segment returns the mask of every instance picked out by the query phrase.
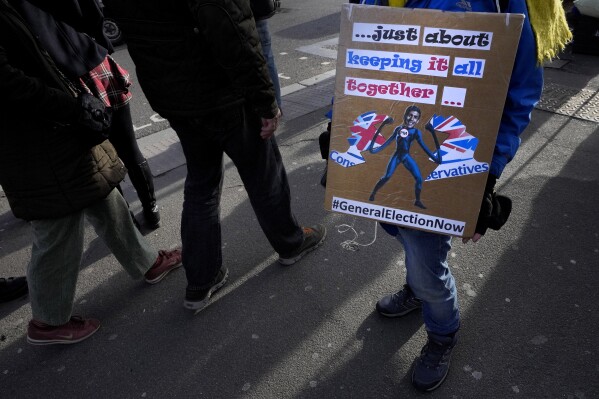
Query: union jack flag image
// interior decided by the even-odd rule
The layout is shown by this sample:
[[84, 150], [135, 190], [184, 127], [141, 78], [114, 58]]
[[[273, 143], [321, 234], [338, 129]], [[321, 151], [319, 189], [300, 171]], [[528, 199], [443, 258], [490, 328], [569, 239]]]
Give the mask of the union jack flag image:
[[[343, 153], [333, 150], [330, 154], [329, 158], [343, 167], [349, 167], [358, 165], [366, 162], [361, 153], [367, 150], [375, 134], [381, 123], [385, 121], [389, 116], [370, 111], [360, 115], [353, 121], [353, 125], [349, 129], [351, 134], [347, 139], [350, 147]], [[379, 134], [372, 148], [376, 148], [385, 142], [385, 137]]]
[[[367, 148], [376, 132], [378, 125], [390, 116], [386, 115], [380, 115], [375, 112], [371, 111], [360, 115], [354, 120], [353, 125], [350, 129], [352, 136], [347, 139], [350, 144], [350, 149], [355, 146], [359, 153]], [[378, 147], [385, 142], [385, 138], [381, 135], [379, 135], [375, 143], [374, 148]]]
[[440, 152], [444, 163], [460, 162], [466, 160], [473, 159], [475, 150], [478, 144], [479, 140], [466, 131], [466, 127], [459, 119], [454, 116], [445, 117], [434, 115], [429, 122], [436, 131], [448, 134], [448, 136], [441, 146]]
[[488, 171], [489, 167], [488, 163], [479, 162], [474, 159], [474, 154], [480, 140], [466, 131], [466, 127], [459, 119], [454, 116], [450, 116], [446, 117], [434, 114], [428, 123], [435, 131], [448, 134], [447, 138], [441, 143], [439, 152], [441, 153], [442, 163], [427, 177], [427, 181], [445, 178], [464, 176], [468, 174], [481, 173]]

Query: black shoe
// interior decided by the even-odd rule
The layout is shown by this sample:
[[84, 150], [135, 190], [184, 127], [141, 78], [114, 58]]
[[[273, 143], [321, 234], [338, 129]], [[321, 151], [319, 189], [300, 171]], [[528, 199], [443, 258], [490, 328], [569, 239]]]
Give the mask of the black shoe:
[[388, 317], [398, 317], [403, 316], [417, 309], [421, 309], [422, 303], [419, 299], [415, 297], [410, 287], [406, 283], [403, 289], [396, 293], [384, 297], [379, 300], [376, 305], [376, 310], [382, 315]]
[[451, 353], [457, 342], [457, 338], [456, 333], [449, 335], [438, 335], [429, 332], [427, 344], [423, 347], [419, 358], [415, 362], [412, 374], [412, 383], [415, 388], [421, 391], [429, 392], [434, 390], [442, 384], [447, 376], [449, 370]]
[[326, 228], [322, 225], [315, 225], [311, 227], [303, 227], [303, 235], [304, 235], [302, 244], [293, 252], [289, 254], [280, 255], [278, 261], [284, 265], [291, 265], [297, 262], [305, 255], [320, 246], [323, 242], [326, 236]]
[[193, 290], [187, 289], [183, 306], [188, 309], [194, 310], [198, 312], [203, 309], [209, 304], [211, 296], [225, 284], [227, 280], [229, 271], [225, 268], [221, 268], [218, 273], [214, 281], [210, 287], [202, 290]]
[[0, 278], [0, 302], [6, 302], [22, 297], [28, 293], [28, 287], [26, 277], [11, 277], [7, 278]]
[[155, 229], [160, 227], [160, 221], [161, 219], [158, 206], [156, 203], [151, 203], [148, 207], [144, 207], [143, 212], [145, 223], [149, 228]]
[[326, 188], [327, 180], [327, 166], [325, 166], [323, 173], [321, 177], [320, 184], [324, 187]]

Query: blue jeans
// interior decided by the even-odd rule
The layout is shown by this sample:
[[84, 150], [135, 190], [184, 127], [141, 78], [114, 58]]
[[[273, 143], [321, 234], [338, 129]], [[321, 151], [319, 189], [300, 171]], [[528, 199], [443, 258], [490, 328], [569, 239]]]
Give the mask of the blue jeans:
[[451, 334], [459, 329], [460, 323], [460, 318], [458, 306], [457, 291], [454, 278], [448, 266], [447, 256], [451, 248], [451, 236], [404, 228], [399, 228], [396, 237], [402, 244], [405, 250], [405, 260], [407, 272], [407, 282], [417, 298], [422, 299], [422, 312], [425, 325], [427, 330], [433, 333], [443, 335]]
[[256, 25], [265, 59], [266, 59], [270, 77], [274, 86], [276, 101], [280, 109], [282, 106], [281, 91], [277, 68], [275, 62], [271, 45], [271, 37], [268, 26], [267, 19], [256, 21]]
[[290, 253], [299, 247], [303, 240], [303, 232], [292, 213], [290, 191], [286, 173], [275, 138], [264, 140], [260, 137], [261, 122], [260, 117], [240, 104], [226, 110], [214, 111], [202, 117], [191, 119], [170, 118], [169, 122], [179, 137], [187, 162], [187, 175], [184, 188], [184, 199], [181, 224], [182, 256], [188, 283], [188, 290], [202, 290], [211, 285], [222, 264], [221, 244], [220, 203], [223, 179], [223, 152], [229, 156], [237, 168], [260, 226], [273, 248], [280, 254]]

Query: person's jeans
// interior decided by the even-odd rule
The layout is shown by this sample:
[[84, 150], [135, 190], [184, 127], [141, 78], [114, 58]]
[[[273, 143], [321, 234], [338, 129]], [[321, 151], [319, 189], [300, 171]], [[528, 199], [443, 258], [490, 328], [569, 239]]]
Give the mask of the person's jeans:
[[83, 248], [84, 232], [84, 216], [88, 218], [98, 235], [105, 243], [128, 274], [135, 279], [143, 277], [145, 273], [156, 261], [158, 254], [143, 237], [134, 225], [125, 201], [119, 192], [115, 189], [105, 198], [82, 210], [61, 218], [37, 220], [30, 222], [34, 234], [31, 258], [27, 271], [27, 275], [33, 319], [55, 326], [67, 323], [70, 319]]
[[[303, 232], [292, 213], [290, 193], [287, 177], [275, 137], [265, 140], [260, 137], [261, 122], [258, 116], [239, 105], [225, 110], [215, 111], [205, 116], [192, 119], [168, 119], [179, 138], [187, 161], [187, 174], [184, 190], [184, 199], [181, 223], [182, 257], [188, 283], [188, 289], [201, 290], [210, 286], [222, 265], [220, 214], [220, 201], [223, 179], [223, 152], [229, 156], [237, 168], [260, 226], [274, 249], [280, 254], [290, 253], [302, 244]], [[249, 231], [248, 240], [253, 235]]]
[[270, 77], [272, 81], [275, 91], [275, 95], [278, 106], [282, 109], [282, 104], [280, 84], [277, 70], [271, 45], [271, 37], [268, 25], [267, 18], [262, 20], [256, 21], [256, 27], [259, 35], [263, 53], [267, 62]]
[[460, 325], [460, 318], [458, 306], [457, 291], [454, 278], [448, 266], [447, 256], [451, 248], [451, 236], [404, 228], [399, 228], [396, 238], [403, 244], [405, 251], [405, 260], [407, 272], [407, 282], [417, 298], [422, 299], [422, 312], [425, 325], [427, 330], [433, 333], [441, 335], [448, 335], [458, 330]]

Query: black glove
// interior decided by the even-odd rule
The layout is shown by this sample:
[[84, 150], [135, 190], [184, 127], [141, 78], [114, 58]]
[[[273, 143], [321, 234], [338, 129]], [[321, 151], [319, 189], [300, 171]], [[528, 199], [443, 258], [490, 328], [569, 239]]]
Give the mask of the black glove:
[[512, 209], [512, 203], [511, 199], [505, 196], [497, 195], [494, 189], [497, 178], [489, 173], [475, 230], [475, 232], [484, 235], [489, 227], [494, 230], [498, 230], [504, 225], [508, 219]]
[[112, 115], [110, 107], [107, 109], [102, 101], [87, 93], [83, 93], [79, 95], [78, 99], [80, 107], [80, 113], [77, 120], [78, 125], [84, 127], [86, 131], [83, 134], [87, 137], [84, 137], [84, 141], [92, 146], [100, 143], [108, 139], [108, 135], [111, 124]]

